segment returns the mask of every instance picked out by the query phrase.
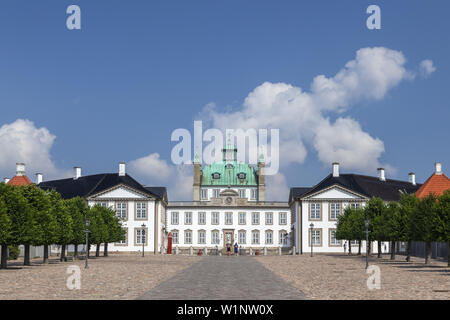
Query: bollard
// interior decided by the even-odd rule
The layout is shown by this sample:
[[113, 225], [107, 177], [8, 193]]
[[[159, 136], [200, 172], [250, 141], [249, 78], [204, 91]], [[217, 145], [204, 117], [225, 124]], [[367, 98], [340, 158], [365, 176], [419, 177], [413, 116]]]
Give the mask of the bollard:
[[208, 253], [208, 249], [206, 246], [204, 249], [204, 255], [207, 255]]
[[175, 248], [175, 255], [178, 255], [179, 253], [179, 249], [177, 245]]
[[192, 256], [193, 254], [193, 248], [194, 247], [190, 246], [189, 251], [189, 255]]
[[267, 249], [265, 246], [263, 250], [263, 255], [266, 256], [267, 254]]
[[253, 251], [251, 247], [249, 250], [249, 254], [250, 256], [253, 255]]
[[292, 255], [294, 255], [295, 257], [296, 253], [296, 248], [294, 245], [292, 248]]
[[282, 248], [281, 247], [282, 246], [278, 247], [278, 255], [280, 255], [281, 257], [282, 253]]

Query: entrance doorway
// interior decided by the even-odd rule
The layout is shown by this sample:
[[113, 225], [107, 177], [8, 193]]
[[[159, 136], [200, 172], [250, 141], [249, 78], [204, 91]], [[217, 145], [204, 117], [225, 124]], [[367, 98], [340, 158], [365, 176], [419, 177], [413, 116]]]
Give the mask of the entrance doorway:
[[224, 248], [226, 248], [228, 243], [229, 245], [230, 243], [231, 247], [232, 247], [234, 243], [234, 230], [224, 230]]

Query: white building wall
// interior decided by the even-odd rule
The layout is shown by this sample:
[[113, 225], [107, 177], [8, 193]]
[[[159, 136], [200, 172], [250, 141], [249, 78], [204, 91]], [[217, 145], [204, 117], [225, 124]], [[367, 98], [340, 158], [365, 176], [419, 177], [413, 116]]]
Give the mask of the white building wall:
[[[205, 248], [203, 247], [215, 248], [216, 245], [220, 249], [224, 247], [224, 230], [234, 230], [234, 242], [236, 242], [243, 248], [276, 248], [280, 246], [285, 247], [291, 246], [290, 239], [291, 226], [290, 217], [290, 211], [288, 207], [281, 209], [241, 208], [192, 208], [188, 207], [170, 208], [167, 209], [168, 231], [172, 232], [177, 229], [179, 236], [179, 244], [173, 244], [173, 247], [186, 248], [191, 246], [195, 248]], [[198, 230], [205, 230], [206, 234], [206, 244], [198, 244]], [[279, 244], [279, 231], [287, 232], [288, 237], [287, 244]], [[259, 230], [260, 239], [259, 244], [252, 244], [252, 231]], [[185, 243], [184, 235], [186, 230], [192, 230], [192, 244]], [[219, 244], [212, 243], [212, 233], [213, 229], [219, 231]], [[239, 244], [239, 231], [241, 230], [246, 231], [246, 242], [242, 244]], [[252, 224], [252, 212], [260, 212], [259, 224]], [[272, 244], [265, 243], [265, 231], [272, 231]], [[205, 224], [198, 224], [199, 212], [206, 212], [206, 217]], [[185, 212], [192, 212], [192, 224], [186, 224], [184, 220], [185, 218]], [[212, 212], [219, 212], [219, 224], [212, 224]], [[246, 212], [246, 224], [239, 224], [239, 212]], [[225, 213], [232, 212], [232, 224], [225, 224]], [[266, 224], [266, 218], [265, 213], [271, 212], [273, 216], [272, 224]], [[172, 224], [172, 216], [173, 212], [178, 212], [179, 220], [178, 224]], [[280, 225], [279, 216], [283, 212], [286, 216], [286, 223]]]

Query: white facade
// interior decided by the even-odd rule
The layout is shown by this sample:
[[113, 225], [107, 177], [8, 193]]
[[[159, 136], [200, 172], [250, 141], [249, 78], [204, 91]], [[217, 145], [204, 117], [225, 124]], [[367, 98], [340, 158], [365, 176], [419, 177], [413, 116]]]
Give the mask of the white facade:
[[[369, 199], [364, 196], [343, 188], [342, 186], [335, 185], [295, 201], [291, 205], [293, 220], [292, 224], [296, 247], [296, 254], [311, 252], [311, 242], [313, 246], [313, 252], [324, 253], [343, 253], [345, 240], [335, 240], [334, 233], [336, 229], [337, 217], [349, 206], [358, 207], [364, 207], [366, 203]], [[356, 241], [351, 243], [351, 253], [358, 253], [358, 244]], [[389, 252], [389, 247], [388, 243], [382, 243], [382, 252]], [[371, 252], [377, 253], [377, 242], [373, 241]], [[365, 241], [362, 241], [362, 251], [365, 252]], [[348, 253], [349, 244], [347, 243], [346, 248]]]
[[196, 248], [223, 249], [229, 242], [232, 246], [236, 243], [243, 249], [251, 249], [276, 248], [280, 247], [287, 248], [291, 247], [290, 238], [290, 213], [287, 204], [277, 207], [262, 206], [232, 207], [224, 206], [220, 207], [185, 205], [173, 204], [169, 203], [167, 218], [168, 231], [173, 234], [173, 247], [186, 248]]
[[[165, 213], [165, 204], [156, 198], [139, 192], [124, 185], [120, 185], [91, 196], [87, 199], [89, 206], [100, 205], [111, 208], [116, 211], [116, 214], [122, 219], [122, 226], [126, 231], [126, 240], [120, 243], [112, 243], [108, 244], [108, 251], [127, 252], [142, 250], [142, 242], [144, 242], [144, 250], [147, 252], [152, 252], [156, 253], [161, 252], [161, 247], [164, 243]], [[141, 227], [144, 223], [145, 228]], [[145, 229], [144, 234], [141, 233]], [[104, 250], [102, 245], [101, 250]]]

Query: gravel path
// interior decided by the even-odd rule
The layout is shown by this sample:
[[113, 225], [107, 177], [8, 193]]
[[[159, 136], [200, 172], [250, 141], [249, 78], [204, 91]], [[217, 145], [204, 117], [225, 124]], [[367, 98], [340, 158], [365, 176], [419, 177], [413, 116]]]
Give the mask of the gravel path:
[[370, 258], [370, 264], [377, 265], [380, 269], [381, 289], [368, 290], [367, 281], [370, 275], [365, 272], [365, 258], [360, 256], [332, 255], [316, 255], [311, 258], [308, 254], [297, 256], [262, 256], [255, 258], [260, 262], [289, 283], [305, 293], [309, 299], [330, 299], [335, 300], [348, 299], [437, 299], [450, 300], [450, 268], [446, 267], [446, 262], [440, 262], [433, 260], [431, 264], [426, 266], [421, 258], [413, 258], [412, 262], [406, 262], [404, 256], [398, 256], [396, 261], [389, 260], [387, 255], [382, 259]]
[[[55, 258], [50, 258], [50, 264], [42, 265], [42, 259], [32, 260], [32, 266], [22, 266], [23, 262], [18, 260], [10, 262], [7, 270], [0, 269], [0, 300], [13, 299], [135, 299], [156, 285], [201, 259], [195, 256], [165, 256], [149, 254], [143, 258], [137, 254], [110, 254], [110, 257], [89, 258], [89, 269], [84, 269], [84, 261], [66, 262], [62, 263]], [[72, 265], [80, 266], [81, 275], [81, 289], [69, 290], [66, 285], [68, 277], [67, 268]]]
[[266, 268], [253, 257], [230, 257], [208, 256], [190, 267], [177, 274], [170, 279], [158, 285], [142, 296], [138, 299], [168, 299], [181, 300], [185, 299], [200, 300], [206, 299], [215, 300], [241, 300], [250, 299], [259, 300], [263, 299], [274, 300], [286, 299], [287, 300], [294, 300], [305, 299], [305, 295], [300, 291], [287, 283], [282, 279]]

